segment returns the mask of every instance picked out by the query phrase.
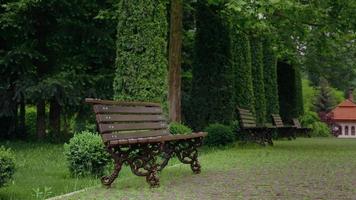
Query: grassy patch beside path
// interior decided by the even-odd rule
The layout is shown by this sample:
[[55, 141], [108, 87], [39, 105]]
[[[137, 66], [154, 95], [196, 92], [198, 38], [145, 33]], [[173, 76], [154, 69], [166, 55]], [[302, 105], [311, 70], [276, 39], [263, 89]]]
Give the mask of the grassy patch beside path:
[[63, 199], [80, 199], [84, 200], [95, 199], [99, 200], [104, 199], [339, 199], [356, 199], [356, 140], [344, 140], [332, 138], [322, 139], [304, 139], [300, 138], [294, 141], [276, 141], [274, 147], [261, 148], [253, 146], [243, 147], [235, 146], [222, 150], [205, 150], [200, 159], [203, 167], [201, 175], [193, 175], [187, 165], [176, 165], [166, 168], [161, 175], [161, 187], [156, 189], [149, 189], [144, 178], [135, 176], [126, 172], [118, 178], [110, 190], [99, 186]]
[[98, 180], [93, 178], [89, 178], [79, 179], [70, 177], [66, 164], [65, 158], [63, 154], [63, 145], [43, 144], [39, 143], [35, 144], [20, 142], [11, 142], [7, 143], [0, 143], [0, 145], [3, 145], [7, 147], [11, 147], [15, 154], [16, 158], [16, 170], [13, 182], [11, 182], [8, 187], [0, 188], [0, 199], [5, 200], [13, 200], [42, 199], [49, 197], [67, 193], [91, 186], [100, 184]]

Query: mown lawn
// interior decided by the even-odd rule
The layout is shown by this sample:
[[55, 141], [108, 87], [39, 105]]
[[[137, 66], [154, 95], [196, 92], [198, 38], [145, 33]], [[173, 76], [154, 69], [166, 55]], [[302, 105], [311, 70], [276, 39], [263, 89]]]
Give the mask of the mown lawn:
[[0, 145], [3, 145], [7, 147], [11, 147], [15, 154], [16, 158], [16, 170], [13, 182], [6, 187], [0, 189], [0, 199], [9, 200], [43, 199], [49, 197], [67, 193], [91, 186], [99, 184], [98, 180], [94, 178], [79, 179], [70, 177], [69, 173], [66, 167], [65, 158], [63, 154], [63, 145], [59, 145], [35, 143], [15, 142], [9, 142], [7, 143], [0, 143]]
[[294, 141], [276, 141], [274, 147], [263, 148], [256, 146], [247, 146], [243, 147], [235, 145], [224, 149], [204, 149], [201, 159], [203, 170], [200, 175], [193, 175], [187, 165], [174, 165], [166, 168], [161, 175], [161, 187], [156, 189], [150, 189], [145, 182], [144, 178], [135, 176], [125, 171], [109, 190], [101, 186], [97, 186], [76, 194], [58, 199], [95, 199], [99, 200], [104, 199], [257, 199], [335, 199], [339, 200], [346, 199], [356, 199], [356, 140], [346, 140], [331, 138], [320, 138], [309, 139], [299, 138]]

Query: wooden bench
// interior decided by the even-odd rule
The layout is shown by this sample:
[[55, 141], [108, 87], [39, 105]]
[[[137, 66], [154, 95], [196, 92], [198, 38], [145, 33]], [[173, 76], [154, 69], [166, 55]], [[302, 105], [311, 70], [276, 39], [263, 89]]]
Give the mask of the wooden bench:
[[159, 181], [158, 172], [162, 170], [168, 163], [171, 157], [176, 156], [183, 164], [189, 164], [193, 172], [197, 174], [202, 170], [198, 160], [198, 152], [197, 147], [202, 146], [202, 139], [208, 134], [202, 132], [183, 135], [174, 135], [170, 134], [166, 120], [162, 112], [161, 106], [155, 103], [133, 102], [123, 102], [86, 98], [86, 103], [92, 104], [96, 117], [97, 129], [100, 134], [108, 152], [112, 157], [115, 164], [113, 173], [109, 176], [102, 177], [101, 181], [103, 185], [110, 186], [118, 176], [123, 164], [130, 166], [132, 172], [138, 176], [145, 176], [147, 181], [151, 187], [159, 186]]
[[272, 136], [272, 132], [275, 128], [274, 127], [262, 126], [258, 126], [256, 122], [256, 118], [255, 117], [249, 110], [236, 107], [239, 114], [240, 127], [242, 131], [246, 131], [248, 135], [246, 136], [248, 136], [247, 140], [249, 140], [265, 146], [266, 144], [273, 145]]
[[292, 121], [293, 121], [293, 125], [296, 129], [298, 133], [299, 134], [304, 136], [311, 137], [310, 132], [313, 129], [306, 127], [302, 127], [302, 126], [298, 119], [297, 118], [293, 118]]
[[288, 138], [289, 140], [294, 139], [296, 139], [296, 128], [293, 126], [288, 126], [284, 124], [282, 119], [279, 114], [271, 114], [273, 124], [276, 128], [278, 133], [278, 138]]

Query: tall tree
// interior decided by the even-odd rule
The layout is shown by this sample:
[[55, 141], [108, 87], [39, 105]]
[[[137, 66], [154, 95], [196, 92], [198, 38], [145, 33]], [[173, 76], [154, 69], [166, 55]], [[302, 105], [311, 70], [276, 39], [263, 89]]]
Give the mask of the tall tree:
[[197, 13], [196, 17], [197, 23], [197, 29], [195, 41], [196, 55], [196, 62], [193, 68], [192, 99], [191, 109], [194, 114], [192, 117], [192, 127], [195, 129], [202, 129], [210, 123], [218, 122], [223, 123], [227, 123], [231, 121], [233, 114], [233, 72], [230, 60], [231, 58], [229, 29], [229, 25], [225, 15], [221, 12], [224, 7], [224, 4], [218, 4], [208, 5], [206, 0], [199, 0], [197, 3]]
[[174, 121], [181, 122], [181, 74], [182, 40], [182, 29], [183, 9], [182, 0], [172, 0], [171, 3], [170, 29], [169, 55], [169, 113], [169, 117], [170, 121]]
[[303, 100], [301, 88], [301, 79], [300, 70], [295, 66], [286, 61], [278, 61], [277, 66], [278, 86], [280, 113], [281, 116], [289, 122], [294, 118], [296, 118], [303, 114]]
[[118, 5], [117, 45], [116, 74], [114, 81], [114, 94], [115, 99], [137, 101], [147, 101], [166, 102], [167, 94], [167, 58], [167, 45], [166, 41], [167, 35], [167, 30], [166, 7], [165, 0], [152, 1], [140, 0], [136, 1], [126, 0], [119, 0]]
[[276, 54], [273, 49], [273, 45], [270, 37], [265, 37], [263, 40], [263, 58], [264, 80], [265, 95], [266, 103], [266, 117], [267, 121], [271, 121], [271, 114], [278, 114], [279, 112], [279, 102], [278, 93], [277, 72], [277, 58]]
[[240, 29], [235, 22], [233, 17], [231, 33], [231, 37], [232, 61], [234, 73], [234, 88], [235, 96], [234, 94], [235, 100], [234, 105], [243, 108], [250, 109], [254, 114], [255, 107], [254, 102], [255, 102], [254, 98], [252, 77], [251, 58], [251, 51], [248, 36], [244, 33]]
[[266, 123], [266, 108], [265, 89], [264, 84], [263, 53], [262, 42], [260, 38], [258, 36], [252, 35], [251, 34], [250, 41], [251, 47], [252, 69], [252, 73], [253, 85], [255, 101], [255, 111], [256, 119], [257, 123], [262, 124]]

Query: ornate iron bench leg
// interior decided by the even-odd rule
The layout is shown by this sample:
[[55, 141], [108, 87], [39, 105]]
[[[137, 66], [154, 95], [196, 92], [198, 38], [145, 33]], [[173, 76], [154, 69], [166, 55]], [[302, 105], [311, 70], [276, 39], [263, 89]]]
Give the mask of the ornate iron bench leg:
[[147, 183], [152, 187], [158, 187], [159, 185], [159, 179], [158, 175], [159, 167], [156, 161], [156, 157], [161, 151], [161, 143], [152, 143], [154, 144], [149, 144], [135, 145], [130, 148], [132, 152], [128, 157], [127, 162], [130, 166], [131, 170], [135, 175], [140, 176], [145, 176], [146, 178]]
[[190, 164], [191, 169], [195, 174], [199, 174], [201, 171], [201, 166], [198, 160], [198, 152], [197, 148], [201, 146], [202, 144], [202, 138], [193, 138], [195, 139], [190, 139], [183, 141], [177, 141], [173, 142], [169, 145], [171, 149], [172, 147], [173, 149], [175, 154], [180, 161], [185, 164]]
[[109, 176], [103, 176], [101, 179], [101, 183], [106, 186], [109, 187], [111, 187], [111, 185], [118, 176], [119, 173], [122, 167], [122, 163], [118, 162], [116, 162], [115, 165], [114, 172]]

